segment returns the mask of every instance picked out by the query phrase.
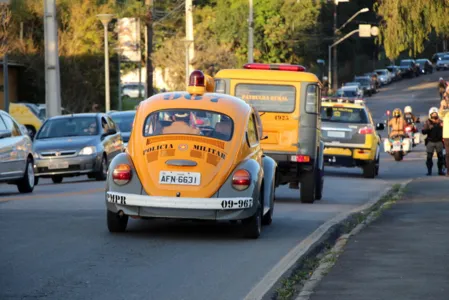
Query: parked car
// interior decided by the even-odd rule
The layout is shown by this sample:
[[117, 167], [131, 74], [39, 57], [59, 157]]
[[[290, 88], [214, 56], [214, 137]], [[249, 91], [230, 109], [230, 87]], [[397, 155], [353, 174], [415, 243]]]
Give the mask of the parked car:
[[100, 180], [105, 180], [109, 164], [116, 155], [122, 152], [124, 148], [121, 135], [115, 123], [108, 115], [101, 113], [88, 113], [84, 114], [78, 114], [59, 116], [48, 118], [35, 137], [33, 148], [35, 157], [36, 173], [36, 177], [51, 178], [54, 183], [61, 183], [64, 177], [69, 177], [83, 175]]
[[430, 60], [426, 59], [418, 59], [417, 58], [416, 63], [419, 67], [421, 72], [421, 74], [429, 74], [433, 73], [433, 66]]
[[343, 86], [343, 87], [337, 90], [337, 97], [346, 98], [354, 98], [352, 99], [359, 98], [363, 98], [363, 90], [358, 88], [357, 86]]
[[27, 129], [12, 118], [12, 116], [0, 109], [0, 183], [16, 184], [20, 193], [29, 193], [33, 191], [35, 185], [34, 166], [34, 161], [32, 147], [32, 140], [28, 135]]
[[436, 66], [436, 71], [445, 70], [449, 69], [449, 55], [443, 55], [440, 60], [437, 61]]
[[136, 112], [135, 110], [131, 110], [129, 111], [119, 111], [109, 112], [109, 115], [113, 120], [118, 127], [120, 131], [124, 145], [125, 149], [126, 148], [130, 137], [133, 126], [135, 116]]
[[387, 85], [391, 83], [392, 81], [392, 76], [388, 69], [378, 69], [374, 71], [378, 74], [381, 85]]
[[380, 88], [381, 84], [379, 78], [378, 79], [378, 74], [374, 72], [370, 72], [363, 74], [366, 76], [368, 76], [373, 80], [375, 84], [376, 90]]
[[[213, 221], [241, 221], [242, 230], [247, 238], [259, 238], [263, 225], [271, 225], [274, 206], [274, 198], [276, 162], [268, 156], [264, 155], [260, 144], [263, 130], [258, 111], [240, 99], [229, 95], [205, 92], [213, 90], [213, 80], [206, 80], [202, 72], [194, 71], [197, 80], [193, 78], [187, 92], [158, 94], [142, 102], [136, 114], [134, 128], [138, 134], [132, 134], [127, 151], [118, 155], [111, 163], [111, 172], [108, 173], [105, 198], [107, 214], [107, 225], [110, 232], [126, 232], [129, 217], [208, 220]], [[212, 126], [200, 129], [191, 121], [197, 112], [205, 112]], [[166, 115], [170, 116], [170, 121], [166, 121]]]
[[401, 70], [404, 77], [408, 77], [410, 78], [415, 77], [420, 75], [420, 71], [419, 66], [418, 67], [413, 59], [405, 59], [400, 61], [400, 65], [399, 66]]
[[[145, 88], [144, 84], [134, 83], [127, 83], [122, 85], [122, 97], [137, 98], [146, 96], [145, 95]], [[140, 94], [139, 96], [139, 92], [140, 90]]]
[[397, 81], [401, 79], [402, 79], [402, 73], [400, 67], [395, 65], [391, 65], [386, 67], [386, 68], [392, 75], [392, 81]]
[[443, 56], [448, 55], [449, 55], [449, 52], [438, 52], [440, 53], [435, 53], [432, 57], [431, 61], [435, 64], [437, 64], [438, 61], [442, 59]]
[[372, 96], [372, 94], [377, 93], [376, 82], [374, 82], [370, 76], [356, 76], [353, 80], [360, 83], [365, 95]]

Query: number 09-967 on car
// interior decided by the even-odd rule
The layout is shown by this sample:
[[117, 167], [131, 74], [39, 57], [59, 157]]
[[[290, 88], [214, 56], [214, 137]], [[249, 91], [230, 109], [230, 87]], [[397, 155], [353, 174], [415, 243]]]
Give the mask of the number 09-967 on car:
[[214, 90], [213, 81], [198, 71], [192, 73], [188, 92], [178, 92], [158, 94], [140, 103], [136, 113], [135, 121], [126, 152], [119, 155], [111, 161], [106, 188], [107, 225], [110, 232], [121, 232], [126, 230], [129, 216], [140, 218], [160, 218], [225, 221], [241, 221], [245, 236], [251, 238], [259, 237], [263, 224], [267, 225], [271, 224], [274, 207], [274, 197], [276, 164], [274, 160], [263, 154], [260, 144], [262, 129], [256, 110], [239, 98], [217, 93], [206, 93]]

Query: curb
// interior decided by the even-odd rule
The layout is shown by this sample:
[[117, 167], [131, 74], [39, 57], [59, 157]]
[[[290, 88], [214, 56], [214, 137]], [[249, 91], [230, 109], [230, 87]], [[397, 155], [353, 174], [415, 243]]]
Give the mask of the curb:
[[[282, 285], [282, 280], [290, 277], [297, 270], [302, 268], [306, 260], [310, 258], [315, 257], [326, 248], [330, 245], [334, 244], [344, 232], [344, 224], [349, 222], [355, 226], [360, 223], [357, 219], [361, 215], [366, 216], [382, 204], [384, 197], [394, 192], [394, 186], [388, 186], [365, 204], [350, 211], [342, 213], [323, 224], [310, 235], [288, 253], [268, 272], [252, 290], [246, 295], [245, 300], [267, 300], [276, 298], [277, 291]], [[403, 186], [409, 183], [408, 181], [400, 185]]]
[[[304, 284], [299, 295], [294, 300], [309, 300], [311, 296], [314, 292], [316, 288], [324, 277], [330, 270], [336, 262], [339, 256], [343, 251], [350, 237], [351, 237], [357, 234], [375, 220], [378, 216], [375, 215], [377, 212], [388, 206], [389, 202], [384, 202], [379, 205], [370, 212], [367, 217], [364, 221], [360, 223], [347, 234], [342, 235], [337, 239], [335, 244], [329, 252], [320, 260], [319, 265], [314, 271], [312, 275]], [[401, 184], [399, 192], [405, 188], [412, 180], [412, 178]]]

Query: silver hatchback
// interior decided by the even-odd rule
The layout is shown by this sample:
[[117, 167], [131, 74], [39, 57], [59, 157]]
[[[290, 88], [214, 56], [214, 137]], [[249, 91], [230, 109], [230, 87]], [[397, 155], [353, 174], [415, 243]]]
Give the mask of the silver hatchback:
[[20, 193], [29, 193], [33, 191], [35, 185], [34, 168], [34, 162], [32, 150], [32, 139], [27, 135], [27, 131], [25, 127], [18, 124], [9, 114], [2, 110], [0, 110], [0, 183], [16, 184]]

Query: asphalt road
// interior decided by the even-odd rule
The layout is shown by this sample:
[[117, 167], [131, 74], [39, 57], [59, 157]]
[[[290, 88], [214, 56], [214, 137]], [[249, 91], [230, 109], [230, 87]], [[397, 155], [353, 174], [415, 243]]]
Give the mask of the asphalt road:
[[[322, 224], [338, 214], [355, 208], [367, 202], [388, 186], [408, 179], [423, 176], [425, 172], [423, 147], [419, 146], [401, 162], [394, 162], [391, 156], [382, 154], [380, 176], [374, 180], [363, 178], [359, 169], [342, 169], [328, 168], [323, 199], [311, 205], [302, 204], [297, 201], [300, 192], [283, 187], [277, 190], [274, 220], [272, 226], [266, 227], [258, 240], [246, 240], [240, 237], [238, 225], [184, 222], [131, 220], [127, 234], [111, 235], [106, 228], [103, 183], [85, 180], [81, 177], [56, 185], [47, 180], [42, 180], [33, 194], [24, 196], [17, 193], [14, 186], [0, 185], [0, 299], [44, 298], [49, 299], [216, 299], [242, 299], [281, 258]], [[392, 84], [367, 101], [376, 120], [383, 121], [385, 111], [410, 104], [418, 115], [426, 115], [431, 105], [438, 105], [437, 80], [441, 75], [449, 79], [449, 72], [438, 72], [433, 74]]]

